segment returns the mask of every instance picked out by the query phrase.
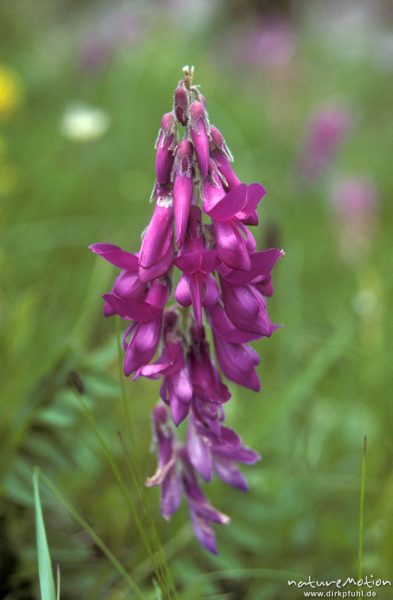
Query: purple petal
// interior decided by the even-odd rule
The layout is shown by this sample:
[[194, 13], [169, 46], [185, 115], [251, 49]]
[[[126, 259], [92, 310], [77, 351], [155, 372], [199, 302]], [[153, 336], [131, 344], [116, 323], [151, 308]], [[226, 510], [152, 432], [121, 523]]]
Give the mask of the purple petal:
[[195, 319], [198, 326], [202, 326], [202, 300], [204, 295], [205, 289], [205, 275], [199, 273], [195, 273], [190, 276], [190, 289], [191, 293], [193, 310]]
[[246, 343], [256, 339], [260, 336], [259, 335], [249, 331], [244, 331], [236, 327], [229, 318], [223, 307], [218, 302], [214, 305], [207, 308], [207, 313], [213, 330], [222, 338], [227, 342], [238, 343]]
[[127, 252], [115, 245], [104, 243], [97, 243], [89, 246], [89, 249], [103, 258], [110, 263], [118, 267], [119, 268], [134, 272], [137, 272], [138, 259], [136, 255]]
[[132, 339], [127, 348], [124, 364], [124, 372], [127, 377], [129, 375], [134, 371], [150, 362], [156, 352], [160, 338], [162, 322], [162, 315], [152, 321], [138, 324]]
[[162, 117], [161, 126], [156, 147], [156, 176], [159, 184], [164, 185], [169, 183], [174, 160], [174, 155], [173, 150], [176, 143], [176, 137], [175, 133], [176, 129], [175, 120], [173, 113], [167, 113]]
[[201, 175], [203, 178], [207, 176], [208, 172], [209, 158], [209, 141], [207, 131], [207, 126], [208, 128], [206, 113], [202, 102], [198, 101], [191, 102], [190, 111], [191, 125], [190, 129], [191, 135], [195, 150], [198, 164]]
[[209, 307], [215, 305], [218, 301], [220, 296], [220, 292], [217, 283], [215, 279], [212, 275], [208, 274], [205, 281], [206, 283], [206, 287], [205, 296], [203, 302], [203, 306]]
[[232, 268], [247, 271], [251, 270], [251, 260], [245, 243], [235, 224], [231, 221], [227, 222], [214, 222], [214, 228], [215, 236], [219, 258], [227, 265]]
[[175, 463], [168, 472], [161, 486], [161, 499], [160, 508], [162, 516], [166, 519], [169, 519], [178, 509], [181, 503], [182, 493], [181, 480], [176, 467]]
[[173, 192], [174, 198], [174, 211], [176, 230], [176, 241], [179, 248], [183, 245], [185, 239], [193, 194], [193, 185], [192, 176], [182, 175], [175, 176]]
[[180, 279], [176, 288], [174, 295], [177, 302], [182, 306], [187, 307], [191, 305], [192, 301], [190, 289], [189, 284], [189, 278], [187, 275], [183, 274]]
[[139, 265], [138, 276], [142, 283], [146, 283], [163, 276], [167, 274], [171, 270], [174, 254], [172, 244], [170, 244], [165, 254], [161, 257], [159, 261], [148, 268]]
[[260, 384], [258, 376], [255, 370], [255, 357], [250, 348], [242, 344], [233, 344], [225, 341], [217, 335], [213, 334], [218, 363], [223, 372], [230, 380], [256, 392], [260, 390]]
[[188, 94], [185, 88], [184, 80], [181, 80], [176, 88], [174, 95], [174, 111], [177, 119], [183, 126], [187, 124], [188, 116], [187, 118], [189, 100], [188, 102]]
[[270, 336], [272, 333], [272, 325], [266, 308], [266, 304], [261, 295], [251, 286], [239, 286], [227, 283], [223, 278], [221, 281], [222, 295], [226, 312], [229, 318], [235, 326], [242, 330], [251, 332], [261, 336]]
[[170, 400], [170, 407], [173, 421], [176, 427], [178, 427], [182, 421], [186, 418], [189, 412], [189, 405], [185, 404], [186, 403], [181, 402], [177, 396], [173, 396]]
[[244, 491], [248, 491], [248, 485], [246, 480], [236, 465], [230, 460], [221, 457], [219, 458], [215, 458], [214, 463], [214, 469], [219, 478], [225, 483], [231, 486]]
[[195, 511], [190, 507], [190, 517], [192, 526], [195, 536], [201, 545], [207, 549], [210, 553], [217, 555], [218, 552], [215, 535], [213, 529], [211, 525], [207, 520], [203, 518]]
[[284, 256], [283, 250], [272, 248], [267, 250], [255, 253], [251, 255], [251, 269], [247, 272], [236, 270], [227, 270], [224, 274], [220, 268], [220, 273], [225, 279], [227, 281], [234, 284], [243, 285], [251, 282], [256, 281], [260, 278], [268, 277], [277, 261]]
[[257, 183], [253, 183], [247, 186], [245, 203], [240, 211], [236, 216], [239, 219], [246, 219], [250, 214], [255, 213], [256, 208], [260, 201], [264, 196], [266, 192], [265, 188], [261, 185]]
[[214, 221], [226, 221], [232, 217], [244, 207], [247, 199], [247, 187], [245, 184], [241, 184], [233, 189], [220, 199], [207, 213]]
[[160, 203], [160, 200], [157, 201], [152, 218], [143, 239], [140, 252], [139, 261], [139, 267], [146, 270], [159, 262], [162, 258], [168, 254], [168, 250], [171, 248], [173, 235], [172, 225], [173, 217], [173, 208], [170, 200], [168, 198], [166, 202]]
[[123, 318], [143, 322], [150, 321], [159, 315], [159, 311], [158, 309], [143, 302], [133, 302], [123, 299], [112, 293], [102, 295], [105, 301], [113, 311], [111, 314], [117, 314]]
[[235, 172], [232, 167], [227, 157], [221, 152], [217, 150], [213, 152], [213, 157], [215, 161], [220, 172], [225, 180], [227, 184], [228, 189], [232, 189], [236, 187], [241, 183]]
[[187, 432], [187, 450], [192, 465], [205, 481], [210, 481], [212, 476], [212, 469], [213, 467], [211, 451], [206, 441], [197, 431], [194, 424], [190, 422]]

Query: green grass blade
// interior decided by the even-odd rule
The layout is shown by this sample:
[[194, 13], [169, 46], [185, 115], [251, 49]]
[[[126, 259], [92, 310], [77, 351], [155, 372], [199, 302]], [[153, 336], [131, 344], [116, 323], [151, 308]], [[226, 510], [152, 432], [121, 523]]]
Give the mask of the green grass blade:
[[358, 553], [358, 580], [362, 579], [363, 567], [363, 548], [364, 526], [364, 499], [365, 493], [366, 471], [367, 438], [368, 437], [364, 436], [363, 446], [362, 461], [361, 471], [360, 492], [359, 526]]
[[146, 597], [142, 591], [127, 572], [123, 565], [119, 561], [101, 538], [87, 522], [78, 511], [48, 477], [41, 473], [41, 479], [52, 493], [63, 505], [69, 513], [81, 526], [85, 530], [95, 543], [105, 555], [136, 596], [142, 600], [145, 600]]
[[61, 579], [60, 572], [60, 568], [58, 564], [56, 566], [56, 600], [60, 600], [60, 590], [61, 586], [60, 579]]
[[39, 477], [40, 473], [38, 468], [34, 468], [33, 477], [34, 499], [36, 530], [38, 568], [41, 600], [56, 600], [56, 594], [52, 566], [46, 533], [39, 491]]

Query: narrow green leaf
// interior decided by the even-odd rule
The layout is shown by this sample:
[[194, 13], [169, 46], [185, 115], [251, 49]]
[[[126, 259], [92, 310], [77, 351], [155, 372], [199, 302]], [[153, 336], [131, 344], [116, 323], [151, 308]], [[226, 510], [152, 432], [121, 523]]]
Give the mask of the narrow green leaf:
[[50, 555], [45, 528], [39, 490], [39, 469], [35, 467], [33, 475], [34, 500], [35, 510], [36, 532], [37, 548], [38, 566], [39, 580], [41, 596], [41, 600], [56, 600], [56, 593], [52, 567]]
[[358, 551], [358, 580], [362, 579], [363, 567], [363, 552], [364, 518], [364, 500], [365, 492], [366, 470], [367, 437], [364, 436], [363, 446], [362, 461], [361, 471], [360, 492], [359, 526]]

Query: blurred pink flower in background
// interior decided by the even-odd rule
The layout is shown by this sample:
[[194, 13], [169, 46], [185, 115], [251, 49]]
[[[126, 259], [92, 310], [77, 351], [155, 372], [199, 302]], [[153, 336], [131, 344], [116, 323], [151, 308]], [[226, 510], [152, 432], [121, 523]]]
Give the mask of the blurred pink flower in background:
[[117, 51], [124, 47], [129, 47], [138, 43], [142, 36], [144, 30], [142, 16], [129, 9], [122, 9], [120, 10], [113, 10], [101, 16], [100, 20], [83, 38], [80, 43], [80, 62], [83, 69], [89, 72], [95, 71], [110, 61]]
[[378, 207], [379, 201], [376, 186], [372, 180], [361, 177], [340, 180], [334, 187], [332, 194], [332, 202], [339, 234], [339, 246], [341, 254], [346, 261], [353, 264], [362, 260], [369, 250], [370, 245], [375, 235], [378, 222]]
[[284, 20], [272, 19], [266, 22], [261, 22], [253, 23], [246, 27], [235, 32], [231, 31], [228, 37], [227, 46], [228, 54], [232, 60], [238, 64], [254, 67], [275, 68], [285, 67], [292, 60], [295, 50], [295, 33], [293, 27]]
[[320, 108], [312, 115], [306, 127], [306, 131], [300, 158], [300, 166], [301, 174], [309, 180], [314, 181], [319, 178], [330, 165], [352, 128], [353, 124], [353, 117], [348, 108], [341, 104], [332, 104]]

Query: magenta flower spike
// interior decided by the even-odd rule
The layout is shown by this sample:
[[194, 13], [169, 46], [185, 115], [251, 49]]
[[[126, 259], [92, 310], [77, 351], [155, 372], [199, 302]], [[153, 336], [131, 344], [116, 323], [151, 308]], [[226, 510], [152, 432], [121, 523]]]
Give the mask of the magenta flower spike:
[[[260, 251], [249, 228], [258, 224], [257, 208], [266, 192], [260, 183], [242, 183], [232, 167], [233, 158], [221, 132], [209, 124], [204, 99], [192, 82], [193, 68], [184, 67], [184, 76], [174, 92], [173, 112], [164, 114], [157, 142], [156, 171], [153, 198], [155, 202], [150, 221], [143, 235], [140, 249], [135, 255], [109, 243], [92, 244], [89, 249], [119, 270], [111, 290], [103, 296], [105, 317], [117, 315], [126, 323], [123, 339], [125, 375], [160, 382], [158, 405], [153, 410], [153, 428], [158, 457], [157, 471], [146, 482], [146, 486], [159, 486], [161, 493], [161, 514], [168, 520], [178, 509], [184, 495], [196, 539], [210, 552], [217, 553], [214, 525], [227, 525], [230, 518], [209, 504], [202, 487], [216, 476], [223, 482], [241, 491], [247, 491], [248, 484], [238, 465], [252, 465], [260, 459], [259, 453], [243, 445], [239, 436], [225, 425], [225, 405], [232, 397], [224, 378], [256, 393], [260, 390], [258, 354], [249, 344], [255, 340], [270, 337], [278, 327], [271, 322], [267, 307], [267, 298], [273, 293], [272, 270], [284, 253], [275, 247]], [[185, 427], [184, 435], [178, 437], [177, 428]], [[210, 328], [212, 344], [208, 343]], [[182, 126], [185, 134], [178, 134]]]

